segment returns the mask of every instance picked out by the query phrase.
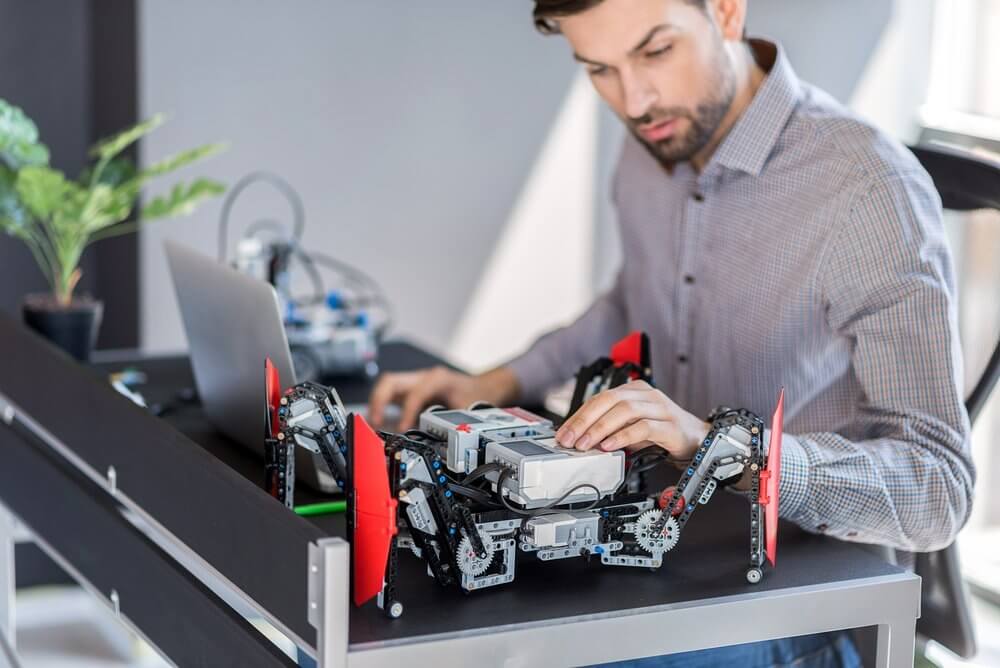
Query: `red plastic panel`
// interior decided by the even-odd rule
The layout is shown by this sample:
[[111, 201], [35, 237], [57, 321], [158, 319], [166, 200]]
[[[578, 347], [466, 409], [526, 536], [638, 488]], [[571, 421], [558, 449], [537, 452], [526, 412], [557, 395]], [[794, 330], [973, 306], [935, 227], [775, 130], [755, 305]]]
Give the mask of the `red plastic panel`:
[[776, 561], [777, 538], [781, 459], [781, 449], [783, 430], [783, 420], [784, 388], [779, 395], [777, 406], [773, 415], [772, 420], [767, 466], [765, 471], [767, 475], [761, 493], [763, 497], [766, 493], [766, 500], [761, 500], [765, 505], [765, 536], [767, 557], [773, 567]]
[[278, 416], [281, 394], [281, 389], [279, 372], [268, 357], [265, 364], [266, 376], [266, 383], [265, 392], [268, 411], [268, 436], [275, 436], [278, 430], [279, 421]]
[[382, 589], [392, 538], [397, 532], [396, 516], [398, 501], [391, 495], [384, 442], [360, 415], [351, 415], [353, 443], [350, 454], [353, 458], [353, 501], [354, 523], [352, 550], [353, 580], [353, 601], [359, 606], [376, 596]]
[[643, 340], [644, 334], [640, 331], [634, 331], [613, 345], [611, 351], [611, 358], [614, 364], [618, 366], [629, 363], [639, 366], [643, 366]]

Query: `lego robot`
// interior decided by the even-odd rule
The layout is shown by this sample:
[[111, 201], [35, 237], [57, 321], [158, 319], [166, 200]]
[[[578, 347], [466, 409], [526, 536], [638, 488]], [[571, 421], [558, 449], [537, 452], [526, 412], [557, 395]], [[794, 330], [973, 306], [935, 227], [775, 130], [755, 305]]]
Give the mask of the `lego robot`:
[[[783, 391], [778, 400], [766, 451], [763, 419], [745, 410], [719, 409], [709, 419], [713, 427], [675, 485], [652, 497], [630, 491], [628, 481], [666, 454], [656, 446], [631, 456], [622, 451], [578, 451], [557, 445], [553, 421], [525, 410], [477, 404], [460, 411], [435, 406], [420, 414], [419, 428], [398, 434], [374, 431], [361, 416], [347, 414], [333, 389], [305, 382], [282, 393], [275, 370], [267, 364], [267, 488], [277, 498], [292, 507], [294, 446], [320, 453], [347, 494], [349, 538], [352, 545], [352, 592], [356, 606], [376, 597], [380, 608], [390, 617], [399, 617], [404, 609], [396, 594], [398, 551], [409, 548], [439, 584], [468, 592], [512, 582], [519, 553], [545, 562], [587, 556], [609, 566], [660, 568], [665, 554], [676, 546], [687, 522], [699, 505], [707, 504], [718, 487], [736, 482], [749, 469], [752, 486], [750, 509], [750, 552], [746, 578], [751, 584], [761, 581], [765, 561], [775, 564]], [[572, 410], [600, 391], [640, 378], [651, 381], [648, 339], [637, 331], [614, 346], [611, 355], [583, 368], [578, 375]]]
[[[298, 378], [310, 380], [333, 376], [354, 376], [373, 377], [378, 373], [377, 359], [379, 342], [391, 322], [391, 306], [383, 292], [372, 278], [354, 266], [327, 255], [304, 249], [302, 242], [306, 221], [304, 205], [297, 191], [280, 176], [267, 172], [254, 172], [244, 177], [231, 188], [223, 203], [219, 226], [219, 261], [228, 264], [227, 240], [231, 212], [239, 196], [257, 182], [268, 184], [286, 198], [292, 210], [291, 224], [287, 226], [275, 220], [263, 219], [252, 222], [237, 243], [233, 266], [242, 273], [269, 283], [274, 287], [284, 318], [286, 334]], [[298, 298], [293, 295], [293, 275], [299, 271], [310, 280], [313, 290], [311, 296]], [[328, 290], [322, 270], [335, 277], [337, 289]]]

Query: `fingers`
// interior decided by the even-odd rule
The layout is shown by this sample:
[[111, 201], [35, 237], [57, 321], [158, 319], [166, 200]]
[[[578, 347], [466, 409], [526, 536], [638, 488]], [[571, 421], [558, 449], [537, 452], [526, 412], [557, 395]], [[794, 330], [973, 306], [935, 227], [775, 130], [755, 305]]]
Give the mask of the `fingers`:
[[408, 390], [404, 397], [399, 425], [399, 432], [415, 427], [420, 412], [436, 398], [443, 395], [452, 381], [447, 370], [440, 366], [422, 373], [415, 383]]
[[581, 438], [592, 426], [599, 419], [607, 413], [618, 403], [622, 401], [642, 401], [647, 400], [651, 391], [649, 385], [640, 381], [631, 383], [599, 393], [586, 402], [583, 406], [560, 427], [556, 434], [557, 441], [565, 447], [577, 447], [577, 439]]
[[376, 383], [370, 396], [368, 414], [371, 424], [377, 428], [382, 428], [384, 416], [386, 406], [404, 395], [407, 389], [413, 386], [419, 372], [407, 372], [405, 373], [387, 373], [382, 375]]
[[575, 442], [574, 447], [579, 450], [588, 450], [596, 447], [613, 434], [638, 421], [645, 419], [663, 419], [668, 418], [656, 403], [639, 401], [634, 399], [626, 399], [618, 402], [602, 416], [595, 421]]
[[666, 420], [647, 419], [643, 418], [611, 435], [598, 445], [602, 451], [613, 451], [625, 448], [633, 449], [637, 447], [644, 447], [652, 443], [658, 444], [669, 452], [671, 444], [679, 443], [681, 435], [680, 430], [674, 422]]

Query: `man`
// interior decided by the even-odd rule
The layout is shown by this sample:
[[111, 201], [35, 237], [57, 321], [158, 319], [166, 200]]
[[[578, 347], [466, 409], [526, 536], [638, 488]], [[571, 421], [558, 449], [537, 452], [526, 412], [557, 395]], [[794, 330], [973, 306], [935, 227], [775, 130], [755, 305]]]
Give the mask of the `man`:
[[[538, 402], [546, 389], [565, 379], [632, 329], [649, 332], [658, 390], [637, 382], [596, 396], [560, 428], [557, 438], [566, 447], [616, 449], [658, 444], [678, 461], [688, 460], [711, 426], [703, 420], [717, 404], [743, 408], [769, 417], [779, 387], [786, 388], [780, 515], [813, 532], [910, 551], [929, 551], [949, 545], [970, 514], [974, 475], [969, 449], [969, 426], [961, 395], [962, 377], [953, 270], [942, 227], [940, 201], [928, 176], [905, 148], [859, 119], [821, 91], [798, 80], [781, 49], [764, 41], [744, 39], [746, 0], [536, 0], [535, 20], [542, 32], [563, 34], [600, 95], [629, 128], [612, 187], [626, 259], [614, 286], [572, 324], [543, 336], [524, 355], [489, 373], [471, 377], [441, 368], [382, 377], [372, 394], [370, 411], [377, 424], [388, 402], [401, 401], [403, 427], [411, 425], [424, 405], [438, 400], [458, 408], [480, 399], [502, 404]], [[858, 657], [842, 633], [687, 654], [684, 665], [772, 665], [810, 658], [802, 665], [854, 665]], [[674, 665], [674, 657], [662, 657], [647, 665]]]

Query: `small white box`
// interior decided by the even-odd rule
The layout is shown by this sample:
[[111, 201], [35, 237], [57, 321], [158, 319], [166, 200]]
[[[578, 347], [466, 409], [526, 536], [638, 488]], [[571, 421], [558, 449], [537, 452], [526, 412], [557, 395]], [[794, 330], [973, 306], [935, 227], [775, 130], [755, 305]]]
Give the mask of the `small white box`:
[[[587, 484], [598, 490], [600, 499], [613, 494], [624, 481], [625, 454], [621, 451], [607, 452], [599, 450], [579, 451], [558, 446], [554, 438], [537, 439], [516, 438], [510, 440], [489, 442], [486, 446], [485, 463], [498, 462], [511, 472], [503, 484], [512, 501], [526, 508], [535, 508], [553, 503], [579, 485]], [[564, 499], [559, 504], [595, 501], [599, 497], [591, 487], [583, 487]], [[495, 484], [499, 481], [500, 475], [491, 473], [489, 477]]]

